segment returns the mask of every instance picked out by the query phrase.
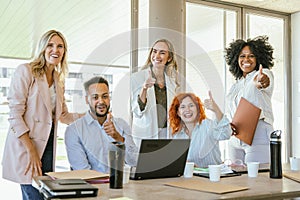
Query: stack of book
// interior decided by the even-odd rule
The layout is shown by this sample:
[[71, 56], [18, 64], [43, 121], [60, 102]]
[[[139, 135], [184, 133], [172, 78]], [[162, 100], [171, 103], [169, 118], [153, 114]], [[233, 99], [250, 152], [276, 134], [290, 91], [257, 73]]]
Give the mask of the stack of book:
[[57, 172], [53, 172], [45, 173], [49, 176], [39, 176], [33, 177], [32, 185], [40, 191], [44, 197], [44, 199], [65, 198], [90, 197], [94, 197], [98, 195], [98, 188], [90, 184], [97, 183], [105, 183], [109, 182], [109, 174], [105, 174], [94, 170], [73, 170], [75, 171]]
[[93, 197], [97, 196], [98, 190], [98, 188], [92, 185], [81, 179], [57, 179], [55, 180], [40, 180], [40, 190], [43, 195], [45, 199], [62, 198], [89, 197]]

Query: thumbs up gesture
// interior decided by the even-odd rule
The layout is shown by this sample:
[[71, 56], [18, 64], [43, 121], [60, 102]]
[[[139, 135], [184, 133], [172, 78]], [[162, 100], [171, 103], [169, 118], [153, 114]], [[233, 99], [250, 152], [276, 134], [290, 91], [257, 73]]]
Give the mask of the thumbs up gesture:
[[204, 106], [205, 108], [214, 112], [216, 116], [219, 121], [222, 119], [223, 115], [223, 114], [219, 107], [214, 100], [212, 94], [210, 90], [209, 92], [209, 99], [205, 99], [204, 102]]
[[112, 113], [110, 111], [107, 115], [107, 121], [109, 122], [113, 121], [111, 120], [112, 118]]
[[147, 89], [151, 87], [155, 84], [156, 80], [156, 79], [152, 77], [152, 73], [150, 69], [148, 72], [148, 77], [144, 83], [143, 86], [144, 89]]
[[211, 91], [208, 91], [209, 95], [209, 99], [205, 99], [204, 102], [204, 106], [205, 108], [210, 110], [214, 112], [215, 112], [216, 108], [217, 107], [218, 107], [213, 98], [212, 95]]
[[270, 81], [269, 77], [265, 74], [264, 74], [262, 69], [263, 69], [262, 65], [260, 64], [258, 73], [254, 80], [257, 88], [259, 89], [266, 88], [270, 85]]
[[107, 119], [105, 123], [103, 124], [103, 128], [107, 135], [111, 136], [113, 138], [117, 141], [124, 142], [124, 139], [116, 129], [113, 122], [112, 117], [112, 115], [110, 111], [107, 115]]

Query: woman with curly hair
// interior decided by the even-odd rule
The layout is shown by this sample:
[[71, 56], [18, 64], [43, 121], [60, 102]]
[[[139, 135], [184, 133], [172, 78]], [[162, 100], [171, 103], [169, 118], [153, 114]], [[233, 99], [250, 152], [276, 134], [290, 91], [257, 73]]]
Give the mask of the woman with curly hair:
[[253, 141], [251, 146], [232, 136], [229, 142], [229, 156], [232, 161], [241, 160], [246, 163], [252, 161], [257, 161], [261, 163], [269, 163], [269, 146], [270, 134], [273, 130], [273, 114], [271, 100], [274, 87], [274, 80], [273, 73], [269, 70], [274, 66], [273, 57], [273, 47], [269, 44], [267, 36], [259, 36], [257, 37], [246, 41], [239, 39], [230, 43], [229, 47], [225, 49], [226, 53], [225, 57], [226, 61], [229, 66], [229, 70], [237, 81], [232, 86], [227, 96], [227, 103], [229, 115], [228, 116], [232, 118], [234, 115], [239, 102], [242, 97], [246, 99], [251, 103], [261, 109], [261, 114], [256, 129]]
[[141, 138], [164, 138], [168, 137], [167, 128], [168, 127], [167, 114], [168, 109], [175, 94], [179, 87], [178, 76], [178, 68], [174, 48], [171, 42], [166, 39], [158, 39], [150, 49], [147, 60], [142, 69], [131, 76], [131, 92], [132, 90], [131, 98], [132, 120], [132, 130], [137, 146], [139, 146]]
[[65, 102], [64, 93], [64, 80], [68, 72], [67, 59], [67, 44], [63, 35], [59, 32], [55, 30], [50, 30], [43, 34], [38, 44], [35, 56], [32, 62], [19, 65], [16, 69], [10, 85], [8, 97], [10, 111], [8, 120], [10, 124], [3, 153], [3, 159], [2, 163], [3, 167], [3, 178], [20, 184], [22, 192], [22, 196], [23, 200], [33, 200], [43, 199], [43, 196], [31, 185], [32, 181], [32, 177], [44, 175], [47, 172], [53, 171], [55, 167], [56, 140], [57, 134], [58, 120], [65, 124], [69, 124], [84, 114], [73, 113], [69, 113]]
[[[207, 167], [212, 164], [222, 164], [221, 153], [219, 147], [219, 141], [230, 139], [231, 131], [229, 120], [227, 119], [213, 99], [211, 92], [209, 92], [209, 99], [205, 99], [203, 104], [198, 96], [192, 93], [183, 93], [179, 94], [174, 98], [169, 111], [169, 116], [170, 126], [172, 130], [172, 137], [175, 139], [186, 139], [190, 138], [191, 140], [188, 156], [187, 160], [195, 163], [196, 166], [201, 167]], [[204, 107], [214, 112], [216, 116], [215, 120], [207, 119], [205, 112]]]

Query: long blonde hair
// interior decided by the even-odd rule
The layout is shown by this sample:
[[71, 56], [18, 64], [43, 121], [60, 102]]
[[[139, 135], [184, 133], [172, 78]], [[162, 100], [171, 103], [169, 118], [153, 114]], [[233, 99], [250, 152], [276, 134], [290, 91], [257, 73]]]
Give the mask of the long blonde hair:
[[58, 31], [54, 30], [50, 30], [45, 33], [44, 33], [39, 42], [34, 57], [33, 61], [30, 64], [32, 70], [33, 76], [37, 78], [41, 78], [45, 73], [46, 62], [45, 55], [45, 51], [49, 42], [49, 41], [52, 37], [56, 35], [60, 37], [63, 41], [64, 45], [64, 54], [60, 64], [54, 69], [58, 72], [60, 81], [64, 81], [64, 80], [68, 73], [67, 54], [67, 49], [68, 49], [66, 40], [62, 33]]
[[165, 70], [166, 75], [170, 77], [175, 79], [175, 81], [177, 88], [180, 86], [178, 79], [178, 67], [176, 59], [175, 52], [174, 48], [171, 42], [166, 39], [160, 39], [156, 41], [155, 42], [152, 46], [148, 54], [148, 57], [145, 64], [141, 69], [141, 70], [146, 69], [152, 66], [151, 59], [151, 55], [153, 51], [153, 47], [158, 43], [161, 42], [165, 43], [168, 47], [169, 59], [171, 61], [167, 61], [166, 65]]

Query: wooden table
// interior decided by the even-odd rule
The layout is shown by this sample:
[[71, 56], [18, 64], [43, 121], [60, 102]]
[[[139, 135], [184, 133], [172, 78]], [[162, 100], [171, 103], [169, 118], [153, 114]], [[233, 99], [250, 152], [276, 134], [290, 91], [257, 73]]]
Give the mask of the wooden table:
[[[181, 199], [187, 200], [190, 199], [199, 199], [203, 200], [208, 199], [248, 199], [285, 199], [289, 198], [300, 197], [300, 183], [284, 177], [281, 179], [273, 179], [269, 178], [269, 172], [259, 173], [258, 177], [254, 178], [250, 178], [245, 174], [239, 176], [223, 178], [217, 183], [246, 187], [250, 189], [223, 194], [218, 194], [199, 191], [179, 188], [165, 185], [165, 183], [177, 181], [186, 180], [184, 177], [159, 179], [139, 180], [130, 180], [129, 183], [123, 185], [123, 189], [110, 189], [108, 184], [93, 184], [99, 188], [98, 196], [91, 198], [79, 198], [86, 200], [111, 199], [125, 197], [135, 200], [172, 199], [172, 200]], [[208, 178], [204, 178], [195, 176], [190, 179], [193, 180], [199, 180], [212, 183]], [[44, 179], [49, 177], [40, 177]]]
[[[254, 178], [249, 178], [246, 173], [241, 176], [222, 178], [219, 183], [226, 184], [244, 186], [250, 188], [247, 190], [219, 195], [219, 194], [210, 193], [172, 187], [164, 185], [164, 183], [182, 180], [186, 179], [182, 177], [176, 178], [142, 180], [138, 181], [130, 180], [129, 183], [123, 185], [123, 189], [110, 189], [108, 184], [96, 184], [99, 189], [98, 196], [93, 198], [83, 198], [87, 200], [104, 199], [110, 199], [123, 197], [127, 197], [134, 200], [161, 199], [201, 199], [274, 199], [283, 199], [296, 197], [300, 197], [300, 183], [284, 177], [281, 179], [269, 179], [269, 173], [259, 173], [258, 177]], [[195, 176], [191, 179], [200, 179], [204, 181], [209, 181], [209, 179]]]

